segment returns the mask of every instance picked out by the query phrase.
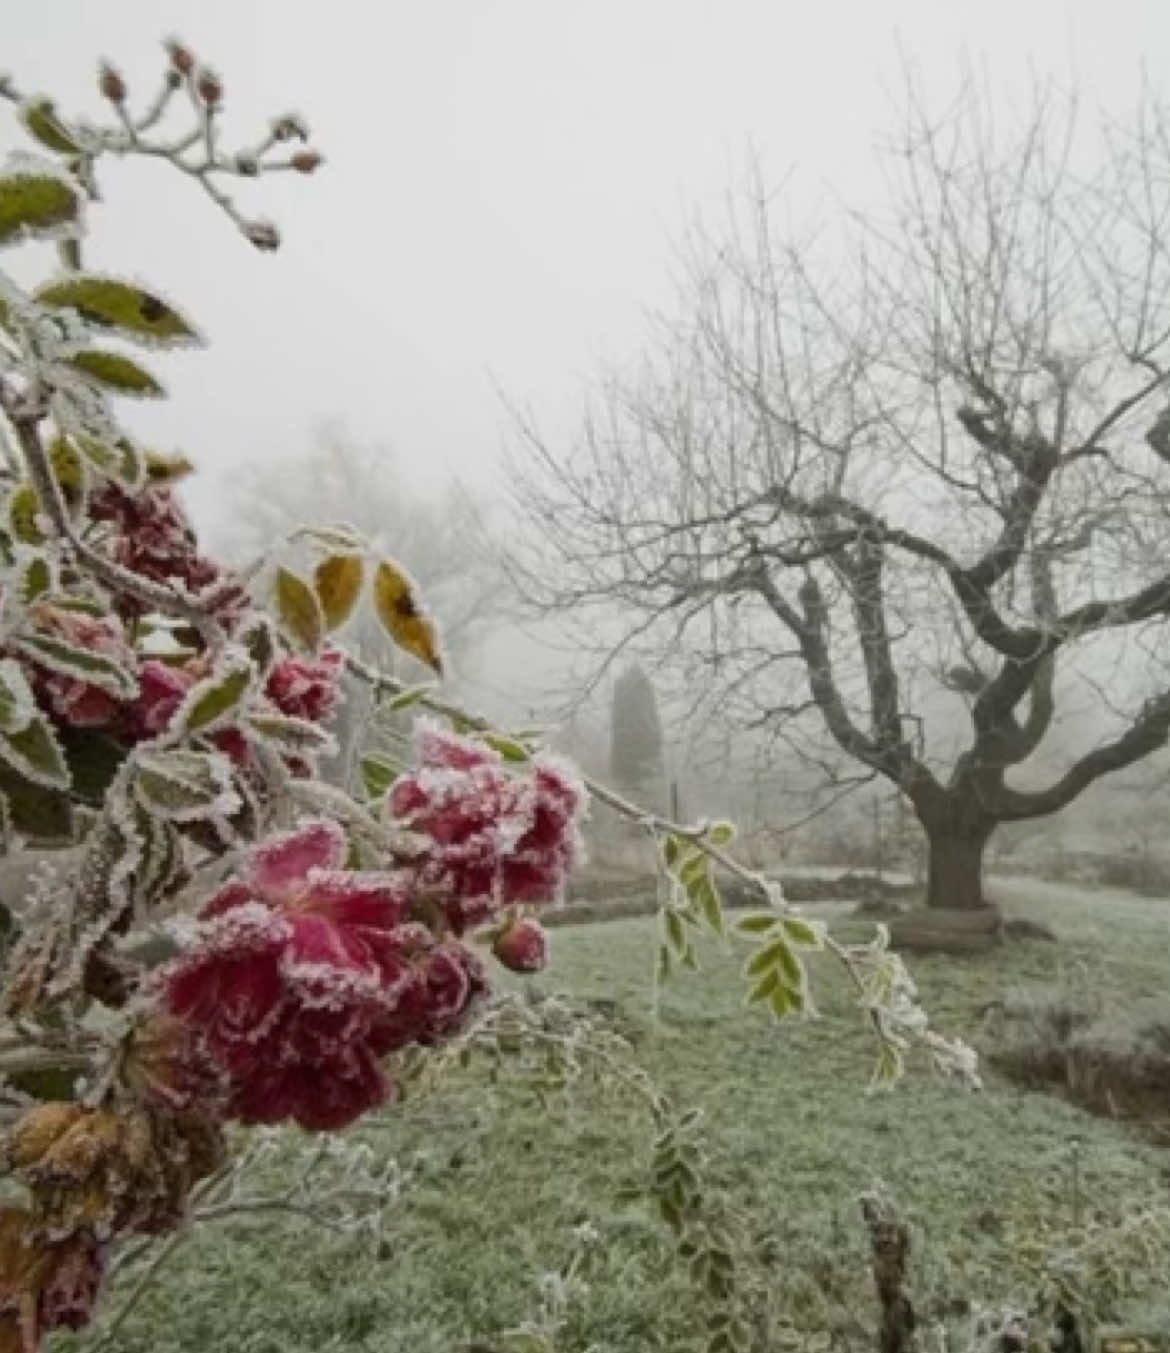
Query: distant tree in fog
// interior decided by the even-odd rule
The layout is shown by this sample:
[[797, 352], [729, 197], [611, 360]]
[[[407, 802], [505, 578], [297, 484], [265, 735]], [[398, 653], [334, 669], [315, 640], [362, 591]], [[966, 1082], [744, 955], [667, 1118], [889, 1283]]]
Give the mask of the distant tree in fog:
[[641, 797], [643, 802], [662, 808], [665, 795], [665, 775], [662, 728], [653, 684], [641, 667], [632, 664], [618, 676], [614, 683], [611, 712], [610, 774], [615, 784], [627, 792]]

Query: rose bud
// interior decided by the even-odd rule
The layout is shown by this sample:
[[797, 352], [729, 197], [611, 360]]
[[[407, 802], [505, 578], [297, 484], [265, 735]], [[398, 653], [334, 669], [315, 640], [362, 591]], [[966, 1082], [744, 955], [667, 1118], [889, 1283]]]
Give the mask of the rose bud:
[[223, 89], [221, 81], [215, 73], [205, 67], [199, 74], [196, 86], [197, 92], [206, 105], [210, 108], [216, 107], [220, 102], [223, 96]]
[[493, 954], [502, 965], [512, 971], [524, 973], [540, 971], [544, 968], [547, 958], [547, 941], [545, 931], [535, 919], [522, 918], [513, 921], [497, 934], [492, 949]]
[[298, 172], [307, 174], [311, 173], [319, 167], [322, 162], [322, 156], [316, 151], [307, 149], [294, 154], [290, 161], [291, 166]]
[[165, 46], [175, 71], [184, 76], [189, 75], [194, 68], [195, 60], [192, 52], [176, 39], [171, 39], [166, 42]]
[[125, 99], [127, 92], [125, 82], [117, 70], [108, 63], [103, 63], [100, 68], [99, 79], [99, 86], [101, 94], [114, 104], [121, 104]]
[[263, 251], [274, 251], [280, 246], [279, 232], [273, 223], [263, 220], [246, 222], [242, 228], [246, 237], [254, 246]]
[[295, 139], [307, 141], [309, 134], [308, 126], [300, 115], [295, 113], [286, 113], [273, 120], [271, 127], [273, 138], [279, 141]]

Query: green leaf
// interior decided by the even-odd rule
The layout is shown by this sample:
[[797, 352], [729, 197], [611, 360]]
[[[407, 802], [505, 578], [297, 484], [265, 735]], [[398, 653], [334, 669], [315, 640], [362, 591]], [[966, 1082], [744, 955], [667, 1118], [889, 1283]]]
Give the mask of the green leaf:
[[127, 749], [112, 738], [96, 729], [65, 727], [58, 734], [71, 774], [73, 792], [93, 805], [100, 805], [118, 770], [127, 757]]
[[229, 722], [253, 686], [255, 675], [251, 662], [247, 655], [238, 651], [228, 653], [218, 669], [192, 687], [175, 713], [170, 728], [190, 733], [208, 732]]
[[57, 115], [53, 101], [43, 95], [28, 99], [20, 108], [19, 118], [30, 134], [44, 146], [58, 153], [77, 155], [83, 148], [72, 132]]
[[351, 615], [360, 596], [364, 577], [364, 560], [358, 554], [331, 554], [319, 562], [314, 573], [314, 585], [327, 628], [331, 631], [340, 628]]
[[88, 461], [104, 474], [116, 480], [127, 489], [135, 490], [141, 486], [145, 471], [145, 460], [142, 452], [129, 438], [123, 437], [109, 442], [78, 435], [70, 438]]
[[776, 986], [769, 995], [768, 1002], [772, 1011], [777, 1017], [782, 1018], [803, 1012], [806, 1006], [806, 998], [802, 989], [792, 987], [781, 981]]
[[327, 730], [307, 719], [275, 713], [251, 713], [247, 718], [247, 725], [266, 740], [277, 745], [281, 750], [292, 753], [319, 753], [328, 751], [336, 746], [335, 740]]
[[700, 880], [709, 876], [710, 859], [699, 847], [690, 847], [688, 853], [682, 861], [677, 871], [679, 879], [685, 889], [689, 891]]
[[10, 734], [19, 732], [26, 728], [39, 713], [31, 688], [20, 665], [8, 657], [0, 660], [0, 733]]
[[181, 838], [174, 824], [149, 815], [139, 807], [135, 811], [135, 823], [143, 843], [141, 858], [136, 872], [135, 891], [144, 901], [153, 902], [182, 878], [185, 866]]
[[99, 349], [85, 349], [74, 354], [67, 359], [69, 364], [104, 388], [118, 393], [143, 397], [162, 397], [166, 393], [163, 387], [151, 373], [129, 358], [121, 354]]
[[778, 937], [763, 945], [748, 959], [744, 969], [745, 975], [751, 977], [758, 976], [772, 969], [776, 969], [786, 981], [797, 984], [803, 983], [804, 977], [804, 968], [784, 937]]
[[282, 566], [276, 571], [275, 598], [278, 618], [288, 635], [304, 649], [314, 652], [318, 649], [325, 633], [325, 620], [315, 592], [300, 576]]
[[778, 972], [775, 968], [771, 968], [750, 988], [745, 1001], [749, 1004], [754, 1004], [768, 999], [773, 991], [780, 983], [780, 977]]
[[700, 879], [688, 890], [688, 894], [699, 907], [707, 923], [716, 934], [723, 935], [725, 931], [724, 917], [718, 892], [710, 876], [706, 875]]
[[192, 821], [213, 816], [229, 816], [240, 807], [241, 801], [231, 782], [231, 764], [223, 755], [174, 749], [158, 750], [140, 748], [136, 755], [135, 794], [142, 807], [152, 814], [178, 822]]
[[870, 1085], [870, 1089], [888, 1088], [897, 1083], [904, 1073], [904, 1062], [901, 1050], [888, 1041], [883, 1041], [880, 1046], [878, 1055]]
[[736, 835], [736, 827], [729, 821], [716, 821], [709, 826], [705, 838], [712, 844], [719, 847], [725, 846], [733, 841]]
[[674, 952], [680, 956], [685, 952], [687, 945], [684, 923], [677, 910], [667, 906], [663, 911], [663, 925], [667, 939]]
[[519, 740], [494, 732], [488, 732], [481, 735], [484, 742], [501, 756], [505, 761], [513, 763], [524, 763], [531, 759], [531, 752]]
[[389, 712], [395, 712], [407, 709], [417, 704], [429, 695], [433, 694], [435, 687], [430, 684], [423, 684], [407, 688], [385, 701], [383, 707]]
[[66, 790], [70, 788], [71, 776], [61, 747], [47, 719], [37, 715], [21, 730], [0, 734], [0, 757], [17, 773], [39, 787]]
[[39, 172], [30, 166], [0, 174], [0, 245], [17, 243], [25, 236], [57, 236], [74, 233], [82, 214], [82, 200], [79, 190], [62, 175], [51, 171]]
[[53, 569], [48, 557], [40, 553], [30, 553], [20, 560], [16, 580], [16, 592], [19, 599], [24, 605], [28, 605], [51, 590], [53, 586]]
[[680, 856], [684, 848], [684, 843], [675, 833], [668, 833], [663, 837], [661, 849], [664, 861], [668, 869], [673, 868]]
[[90, 274], [78, 274], [64, 277], [43, 286], [34, 293], [34, 299], [44, 305], [73, 308], [89, 323], [97, 327], [113, 329], [130, 339], [168, 347], [197, 345], [203, 340], [191, 323], [166, 302], [151, 292], [125, 280]]
[[757, 936], [770, 932], [778, 926], [781, 919], [780, 914], [768, 912], [753, 912], [741, 916], [734, 922], [734, 928], [737, 933], [747, 936]]
[[9, 493], [6, 504], [6, 514], [9, 533], [16, 541], [34, 546], [42, 544], [46, 537], [41, 527], [42, 511], [40, 499], [31, 483], [24, 482], [16, 485]]
[[58, 845], [72, 842], [74, 838], [74, 819], [73, 810], [68, 793], [33, 784], [0, 759], [0, 790], [7, 802], [10, 822], [13, 829], [23, 837], [40, 845]]
[[824, 923], [789, 914], [781, 918], [781, 925], [790, 942], [799, 946], [819, 950], [824, 947], [825, 930]]
[[85, 461], [73, 442], [63, 437], [56, 437], [48, 448], [49, 459], [63, 498], [71, 516], [76, 517], [84, 505], [88, 481]]
[[35, 631], [26, 631], [14, 635], [10, 640], [11, 646], [34, 661], [53, 671], [91, 684], [122, 700], [134, 699], [138, 692], [136, 677], [114, 659], [105, 654], [76, 646], [57, 636]]
[[399, 770], [394, 764], [379, 756], [371, 755], [360, 758], [359, 764], [367, 799], [378, 799], [385, 793], [399, 774]]

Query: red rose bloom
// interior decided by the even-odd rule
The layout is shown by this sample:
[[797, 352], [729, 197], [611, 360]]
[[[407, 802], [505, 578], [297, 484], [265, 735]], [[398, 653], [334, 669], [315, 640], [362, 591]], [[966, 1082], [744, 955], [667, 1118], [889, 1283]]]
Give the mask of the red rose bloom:
[[[199, 592], [225, 576], [215, 562], [199, 554], [194, 531], [181, 505], [169, 486], [151, 485], [132, 495], [109, 481], [89, 496], [89, 511], [94, 520], [109, 523], [113, 530], [106, 543], [107, 552], [121, 565], [146, 578], [165, 584], [177, 580], [190, 591]], [[225, 604], [237, 609], [242, 605], [242, 593]], [[129, 611], [138, 610], [137, 604], [123, 597], [123, 603]]]
[[194, 681], [194, 677], [187, 672], [156, 659], [147, 659], [138, 668], [139, 696], [129, 710], [127, 719], [129, 736], [136, 741], [156, 736], [165, 730]]
[[198, 935], [189, 950], [162, 970], [162, 990], [165, 1006], [197, 1031], [204, 1051], [225, 1073], [230, 1086], [228, 1112], [248, 1122], [273, 1122], [292, 1117], [309, 1129], [337, 1129], [387, 1099], [391, 1088], [377, 1060], [392, 1048], [453, 1032], [483, 985], [469, 976], [476, 963], [470, 955], [455, 957], [422, 926], [404, 920], [412, 880], [405, 872], [344, 872], [345, 837], [336, 823], [315, 820], [253, 849], [240, 877], [221, 888], [203, 907]]
[[543, 902], [555, 899], [582, 849], [577, 825], [583, 802], [582, 788], [555, 759], [536, 758], [524, 775], [510, 775], [496, 753], [482, 744], [455, 735], [434, 724], [423, 722], [419, 734], [419, 768], [395, 782], [388, 799], [389, 811], [404, 826], [429, 838], [419, 862], [419, 884], [438, 897], [455, 934], [488, 919], [502, 907], [515, 902]]
[[339, 683], [345, 657], [338, 648], [328, 648], [315, 659], [296, 656], [286, 658], [274, 667], [267, 680], [266, 694], [284, 714], [320, 723], [328, 719], [337, 705], [340, 693]]

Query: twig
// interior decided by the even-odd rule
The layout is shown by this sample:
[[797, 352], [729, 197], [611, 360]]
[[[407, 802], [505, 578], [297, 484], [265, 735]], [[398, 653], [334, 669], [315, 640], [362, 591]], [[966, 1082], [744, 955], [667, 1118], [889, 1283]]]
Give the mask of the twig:
[[132, 596], [155, 610], [184, 619], [198, 630], [213, 650], [221, 648], [225, 641], [224, 632], [212, 613], [216, 596], [199, 600], [182, 595], [173, 589], [145, 578], [101, 554], [78, 535], [69, 516], [69, 512], [51, 467], [37, 428], [37, 418], [30, 412], [18, 412], [5, 399], [4, 404], [16, 433], [31, 480], [57, 534], [65, 540], [79, 560], [83, 561], [97, 579], [125, 595]]

